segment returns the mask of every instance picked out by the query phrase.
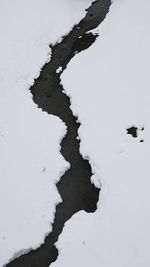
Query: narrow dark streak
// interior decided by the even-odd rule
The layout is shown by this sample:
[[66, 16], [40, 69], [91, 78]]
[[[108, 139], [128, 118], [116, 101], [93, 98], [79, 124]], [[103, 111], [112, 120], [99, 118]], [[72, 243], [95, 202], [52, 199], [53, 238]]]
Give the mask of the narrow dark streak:
[[[54, 245], [63, 229], [65, 222], [74, 214], [80, 210], [84, 210], [87, 212], [94, 212], [97, 207], [97, 203], [99, 195], [99, 191], [90, 181], [92, 174], [91, 167], [88, 161], [83, 159], [79, 152], [80, 141], [77, 138], [80, 125], [70, 109], [70, 100], [63, 92], [63, 88], [60, 82], [60, 76], [71, 59], [74, 55], [91, 46], [98, 36], [87, 32], [98, 26], [104, 19], [109, 9], [111, 2], [110, 0], [100, 0], [92, 3], [91, 7], [87, 9], [87, 13], [84, 19], [81, 20], [79, 24], [75, 26], [69, 34], [63, 38], [62, 42], [52, 46], [52, 54], [51, 61], [44, 66], [39, 77], [30, 89], [33, 96], [33, 100], [41, 109], [49, 114], [52, 114], [57, 116], [63, 120], [67, 126], [67, 134], [61, 144], [61, 152], [65, 159], [70, 162], [71, 167], [61, 178], [60, 182], [57, 183], [57, 188], [62, 198], [63, 202], [56, 207], [56, 214], [53, 226], [53, 231], [47, 236], [43, 245], [36, 250], [32, 250], [28, 254], [21, 256], [10, 263], [6, 266], [13, 267], [47, 267], [57, 259], [58, 251]], [[56, 70], [61, 66], [62, 68], [61, 73], [56, 73]]]

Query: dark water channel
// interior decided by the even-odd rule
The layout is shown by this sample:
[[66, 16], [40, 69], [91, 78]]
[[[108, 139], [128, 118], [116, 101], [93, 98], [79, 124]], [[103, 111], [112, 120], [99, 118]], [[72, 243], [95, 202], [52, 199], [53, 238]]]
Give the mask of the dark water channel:
[[[97, 36], [91, 33], [87, 33], [88, 31], [93, 29], [99, 25], [104, 19], [109, 9], [111, 2], [110, 0], [98, 0], [100, 1], [95, 1], [87, 11], [85, 18], [81, 20], [79, 24], [75, 26], [69, 34], [63, 38], [61, 42], [51, 47], [52, 49], [52, 54], [51, 61], [44, 66], [39, 77], [35, 81], [34, 85], [30, 89], [33, 96], [33, 100], [41, 109], [49, 114], [52, 114], [57, 116], [63, 120], [67, 126], [67, 134], [61, 144], [61, 152], [65, 159], [70, 162], [71, 168], [62, 176], [60, 181], [57, 184], [57, 188], [63, 201], [56, 208], [56, 213], [52, 232], [47, 236], [43, 245], [39, 248], [31, 251], [25, 255], [21, 256], [8, 264], [9, 267], [47, 267], [57, 259], [58, 251], [54, 245], [63, 229], [65, 223], [72, 215], [81, 210], [85, 210], [87, 212], [94, 212], [97, 207], [97, 203], [99, 196], [99, 191], [90, 181], [92, 174], [91, 167], [88, 161], [83, 159], [79, 152], [80, 140], [77, 138], [80, 125], [70, 109], [70, 100], [63, 92], [63, 88], [60, 82], [60, 76], [72, 57], [83, 50], [89, 48], [92, 44], [96, 40]], [[56, 70], [61, 66], [63, 70], [59, 73], [56, 73]]]

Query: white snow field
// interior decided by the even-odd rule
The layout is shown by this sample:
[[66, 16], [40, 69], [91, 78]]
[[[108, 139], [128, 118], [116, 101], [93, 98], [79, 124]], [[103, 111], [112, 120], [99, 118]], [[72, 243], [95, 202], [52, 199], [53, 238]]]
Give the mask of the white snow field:
[[[81, 152], [85, 158], [89, 158], [94, 174], [92, 180], [98, 186], [102, 186], [96, 214], [86, 214], [83, 210], [72, 217], [66, 224], [64, 230], [56, 244], [59, 251], [59, 258], [50, 266], [57, 267], [74, 267], [78, 266], [89, 267], [150, 267], [150, 261], [150, 14], [150, 0], [114, 0], [105, 21], [98, 27], [99, 37], [92, 47], [76, 56], [62, 75], [62, 82], [67, 94], [71, 97], [73, 113], [78, 115], [81, 126], [79, 132], [81, 140]], [[137, 139], [127, 134], [126, 128], [133, 126], [139, 128]]]
[[45, 235], [51, 231], [51, 225], [53, 221], [56, 204], [61, 201], [60, 197], [56, 189], [55, 185], [69, 165], [60, 154], [60, 143], [66, 132], [66, 128], [63, 122], [57, 117], [51, 116], [39, 109], [34, 103], [29, 89], [35, 78], [39, 75], [41, 67], [50, 59], [50, 51], [49, 44], [54, 43], [63, 35], [67, 33], [85, 14], [85, 9], [91, 4], [90, 0], [79, 1], [63, 0], [28, 0], [24, 1], [16, 0], [11, 1], [5, 0], [0, 0], [0, 90], [0, 266], [2, 266], [14, 257], [15, 252], [18, 255], [24, 253], [28, 249], [38, 247], [44, 240]]

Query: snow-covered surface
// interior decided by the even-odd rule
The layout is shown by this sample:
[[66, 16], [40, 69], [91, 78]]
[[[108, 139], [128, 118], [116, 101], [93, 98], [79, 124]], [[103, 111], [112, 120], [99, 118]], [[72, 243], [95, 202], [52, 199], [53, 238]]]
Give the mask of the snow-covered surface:
[[0, 267], [4, 264], [17, 253], [30, 248], [34, 248], [43, 242], [45, 236], [51, 229], [51, 224], [54, 218], [55, 206], [60, 200], [55, 184], [69, 165], [63, 158], [60, 153], [60, 142], [66, 131], [65, 125], [57, 117], [51, 116], [36, 107], [33, 101], [29, 88], [33, 82], [34, 78], [38, 76], [40, 69], [50, 57], [50, 52], [49, 43], [55, 43], [63, 35], [69, 32], [75, 23], [79, 21], [85, 14], [85, 10], [91, 2], [90, 0], [79, 1], [63, 0], [28, 0], [24, 1], [16, 0], [11, 1], [5, 0], [0, 0], [0, 98]]
[[[94, 174], [93, 180], [98, 186], [101, 182], [102, 188], [96, 214], [88, 214], [81, 212], [73, 216], [66, 224], [57, 244], [59, 251], [59, 256], [56, 262], [51, 265], [55, 267], [74, 267], [78, 266], [95, 267], [150, 267], [150, 165], [149, 161], [150, 157], [150, 78], [149, 74], [150, 66], [150, 0], [114, 0], [109, 13], [99, 28], [99, 37], [93, 46], [75, 57], [62, 75], [62, 82], [67, 93], [72, 98], [72, 107], [74, 114], [78, 115], [81, 126], [79, 132], [81, 140], [81, 153], [90, 159]], [[139, 128], [137, 139], [127, 134], [126, 129], [134, 125]], [[140, 142], [142, 138], [144, 142]]]

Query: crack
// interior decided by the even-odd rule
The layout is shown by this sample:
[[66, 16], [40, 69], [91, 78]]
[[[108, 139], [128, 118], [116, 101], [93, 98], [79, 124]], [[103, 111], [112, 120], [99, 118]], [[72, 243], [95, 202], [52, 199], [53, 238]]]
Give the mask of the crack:
[[34, 84], [30, 89], [33, 96], [33, 100], [42, 110], [59, 117], [67, 125], [67, 133], [61, 144], [61, 152], [64, 157], [70, 164], [71, 168], [65, 172], [61, 179], [56, 185], [63, 202], [57, 205], [54, 223], [52, 232], [46, 237], [43, 245], [39, 248], [19, 257], [7, 265], [9, 267], [47, 267], [58, 258], [58, 251], [54, 245], [63, 229], [65, 223], [72, 215], [81, 210], [85, 210], [87, 212], [94, 212], [97, 208], [97, 203], [99, 196], [99, 189], [94, 186], [91, 182], [92, 171], [88, 160], [82, 158], [82, 156], [79, 151], [80, 145], [80, 140], [78, 136], [78, 130], [80, 125], [70, 109], [70, 99], [64, 92], [63, 86], [61, 84], [60, 76], [67, 66], [70, 60], [78, 53], [85, 49], [88, 49], [95, 41], [98, 35], [90, 33], [89, 31], [97, 27], [104, 19], [109, 10], [111, 4], [111, 0], [99, 0], [92, 3], [90, 7], [86, 10], [87, 12], [84, 18], [80, 21], [78, 25], [75, 25], [69, 34], [63, 38], [62, 42], [50, 46], [52, 50], [51, 60], [42, 68], [40, 76], [36, 79]]

